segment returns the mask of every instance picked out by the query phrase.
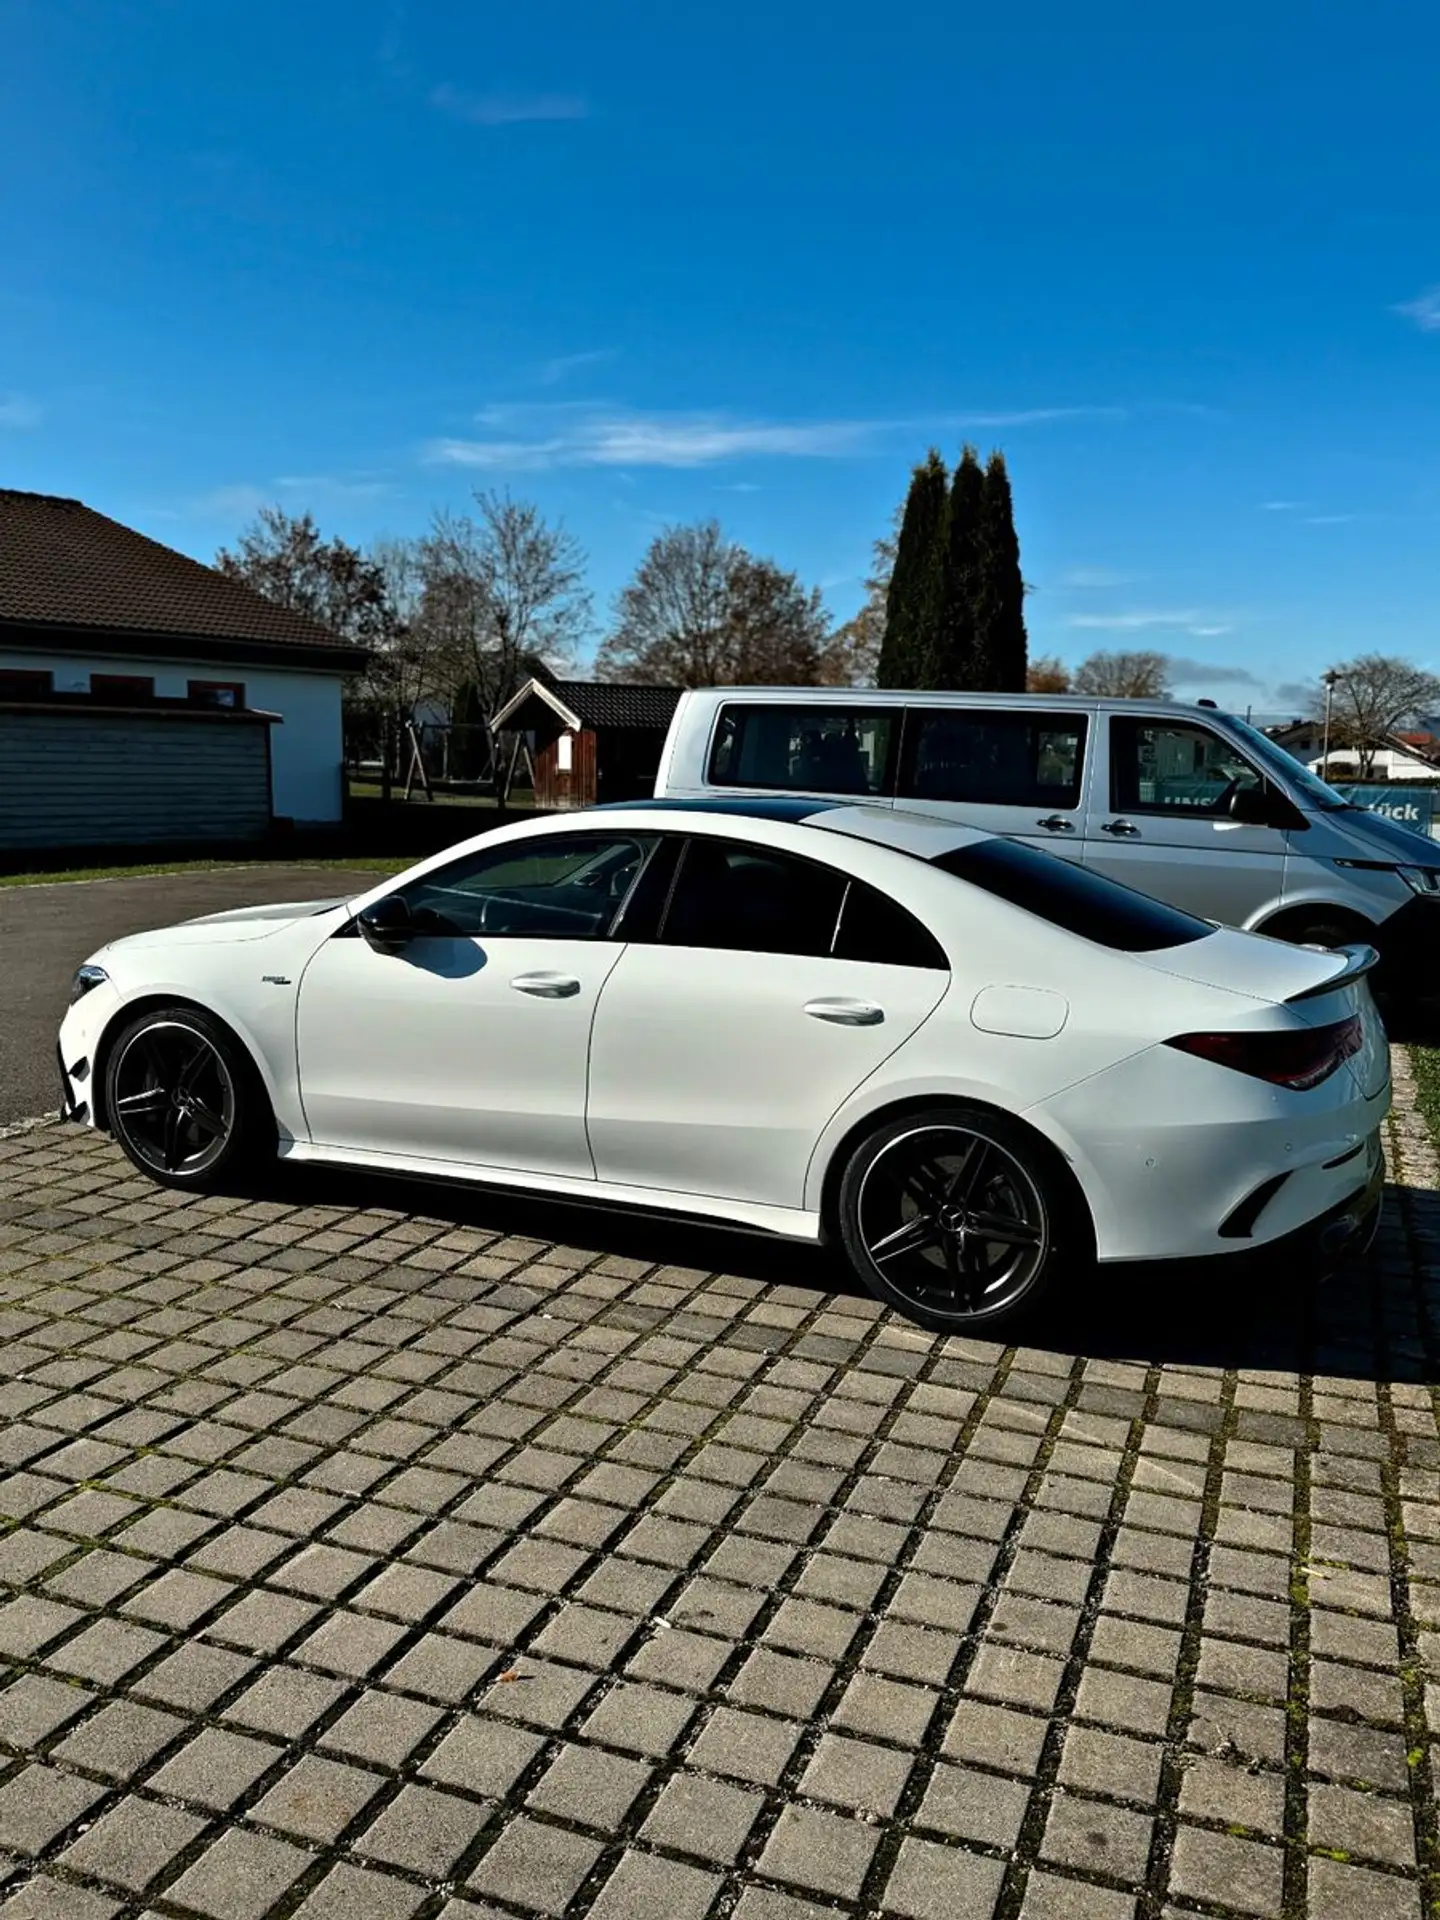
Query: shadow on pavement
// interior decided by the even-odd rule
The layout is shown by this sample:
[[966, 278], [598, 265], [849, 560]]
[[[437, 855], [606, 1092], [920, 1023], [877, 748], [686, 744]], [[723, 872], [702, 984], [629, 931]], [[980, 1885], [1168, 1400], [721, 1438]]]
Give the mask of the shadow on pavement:
[[[1432, 1313], [1440, 1316], [1440, 1193], [1387, 1185], [1384, 1222], [1371, 1253], [1319, 1284], [1305, 1267], [1277, 1258], [1272, 1272], [1262, 1263], [1246, 1272], [1201, 1262], [1109, 1269], [1075, 1290], [1054, 1294], [1027, 1332], [1028, 1343], [1057, 1353], [1178, 1366], [1320, 1374], [1360, 1379], [1440, 1383], [1440, 1354]], [[810, 1289], [821, 1295], [867, 1299], [864, 1288], [827, 1249], [570, 1202], [307, 1167], [280, 1170], [267, 1192], [297, 1204], [385, 1207], [542, 1243], [558, 1241], [602, 1254]], [[1431, 1246], [1428, 1264], [1417, 1243]]]

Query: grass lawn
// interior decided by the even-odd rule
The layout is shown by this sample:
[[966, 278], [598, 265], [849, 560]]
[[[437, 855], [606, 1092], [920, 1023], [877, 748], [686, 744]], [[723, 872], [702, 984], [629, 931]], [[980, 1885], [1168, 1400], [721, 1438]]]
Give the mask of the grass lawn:
[[1440, 1049], [1412, 1046], [1409, 1051], [1416, 1082], [1418, 1106], [1436, 1141], [1440, 1146]]
[[286, 862], [212, 859], [79, 868], [66, 870], [0, 875], [0, 888], [72, 882], [113, 880], [161, 875], [245, 870], [258, 865], [298, 864], [310, 869], [396, 873], [414, 865], [421, 856], [408, 857], [321, 859]]

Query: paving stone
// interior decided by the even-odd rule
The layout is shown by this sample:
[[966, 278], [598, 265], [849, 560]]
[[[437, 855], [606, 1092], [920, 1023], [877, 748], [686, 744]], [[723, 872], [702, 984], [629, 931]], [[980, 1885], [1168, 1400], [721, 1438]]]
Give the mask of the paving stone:
[[822, 1739], [800, 1782], [800, 1792], [805, 1796], [871, 1815], [893, 1815], [910, 1773], [911, 1761], [904, 1755], [874, 1744], [827, 1732]]
[[590, 1910], [593, 1920], [704, 1920], [721, 1883], [718, 1876], [680, 1862], [626, 1851]]
[[963, 1699], [956, 1708], [944, 1737], [943, 1752], [951, 1759], [973, 1762], [1027, 1778], [1035, 1775], [1048, 1727], [1045, 1720], [1001, 1706]]
[[1133, 1896], [1084, 1881], [1060, 1877], [1036, 1868], [1029, 1876], [1019, 1920], [1134, 1920], [1137, 1905]]
[[346, 1688], [339, 1682], [286, 1665], [270, 1669], [225, 1709], [226, 1718], [253, 1729], [291, 1740], [299, 1739], [343, 1697]]
[[959, 1847], [916, 1838], [905, 1838], [885, 1886], [883, 1898], [886, 1908], [911, 1920], [952, 1920], [961, 1913], [969, 1920], [989, 1920], [998, 1898], [1004, 1874], [1002, 1862], [965, 1851]]
[[1410, 1803], [1315, 1782], [1308, 1793], [1309, 1840], [1312, 1845], [1409, 1870], [1415, 1863], [1414, 1822]]
[[727, 1866], [734, 1864], [764, 1804], [761, 1795], [682, 1771], [671, 1779], [663, 1790], [639, 1832], [642, 1838], [693, 1856]]
[[0, 1846], [22, 1856], [41, 1853], [103, 1797], [105, 1788], [43, 1765], [28, 1765], [0, 1786]]
[[638, 1683], [622, 1682], [607, 1693], [585, 1722], [584, 1731], [589, 1738], [641, 1755], [663, 1756], [672, 1749], [695, 1710], [695, 1702]]
[[773, 1711], [806, 1719], [814, 1712], [833, 1677], [833, 1669], [819, 1661], [761, 1648], [750, 1655], [728, 1688], [730, 1698], [739, 1704], [763, 1706]]
[[1204, 1758], [1185, 1769], [1179, 1801], [1180, 1812], [1194, 1819], [1222, 1821], [1230, 1828], [1244, 1827], [1278, 1837], [1284, 1833], [1285, 1783], [1283, 1775], [1237, 1765], [1232, 1759]]
[[446, 1878], [485, 1825], [492, 1811], [485, 1805], [427, 1787], [407, 1785], [353, 1844], [360, 1854], [428, 1878]]
[[305, 1755], [250, 1809], [255, 1820], [325, 1845], [333, 1845], [385, 1785], [381, 1776], [314, 1755]]
[[425, 1778], [488, 1797], [504, 1798], [542, 1749], [541, 1737], [481, 1716], [466, 1716], [421, 1764], [419, 1771]]
[[217, 1810], [227, 1809], [284, 1757], [282, 1748], [219, 1728], [205, 1728], [154, 1775], [148, 1784], [161, 1793]]
[[167, 1896], [218, 1920], [262, 1920], [310, 1866], [312, 1857], [283, 1842], [233, 1827], [221, 1835], [167, 1892]]
[[1152, 1823], [1149, 1817], [1060, 1789], [1053, 1796], [1040, 1849], [1043, 1859], [1065, 1866], [1138, 1884], [1144, 1881], [1149, 1854]]
[[1030, 1788], [1017, 1782], [942, 1762], [936, 1765], [915, 1822], [918, 1826], [937, 1829], [958, 1839], [1009, 1850], [1015, 1846], [1030, 1798]]
[[189, 1723], [176, 1716], [129, 1701], [113, 1702], [59, 1743], [53, 1756], [71, 1766], [105, 1774], [122, 1781], [144, 1768], [161, 1752], [189, 1730]]
[[[362, 1920], [410, 1920], [430, 1898], [429, 1891], [389, 1876], [341, 1862], [334, 1866], [296, 1911], [295, 1920]], [[478, 1920], [473, 1907], [462, 1910], [471, 1920]]]
[[1281, 1911], [1283, 1856], [1280, 1849], [1222, 1833], [1211, 1832], [1182, 1823], [1177, 1831], [1171, 1869], [1171, 1890], [1182, 1898], [1206, 1903], [1220, 1898], [1227, 1907], [1246, 1914], [1273, 1916]]
[[1365, 1868], [1312, 1856], [1308, 1862], [1307, 1920], [1352, 1920], [1359, 1914], [1367, 1920], [1420, 1920], [1421, 1908], [1420, 1891], [1412, 1879], [1401, 1879]]
[[117, 1920], [124, 1910], [120, 1902], [72, 1883], [63, 1883], [48, 1875], [37, 1876], [7, 1898], [0, 1896], [0, 1914], [7, 1920]]
[[696, 1766], [734, 1778], [766, 1786], [777, 1784], [803, 1733], [801, 1724], [723, 1707], [712, 1712], [688, 1756]]
[[652, 1769], [646, 1763], [593, 1749], [566, 1744], [528, 1795], [528, 1804], [541, 1811], [597, 1829], [606, 1836], [615, 1833], [650, 1778]]
[[207, 1826], [206, 1816], [128, 1796], [89, 1827], [61, 1856], [63, 1864], [139, 1895], [144, 1892], [191, 1845]]
[[442, 1711], [433, 1705], [373, 1690], [367, 1693], [323, 1733], [320, 1740], [325, 1746], [384, 1768], [398, 1769], [443, 1717]]
[[95, 1696], [86, 1690], [37, 1673], [22, 1675], [0, 1694], [0, 1741], [24, 1753], [38, 1746], [42, 1741], [82, 1713], [93, 1703]]
[[857, 1899], [878, 1840], [878, 1834], [865, 1825], [827, 1813], [787, 1805], [757, 1860], [760, 1873], [816, 1892], [852, 1900]]

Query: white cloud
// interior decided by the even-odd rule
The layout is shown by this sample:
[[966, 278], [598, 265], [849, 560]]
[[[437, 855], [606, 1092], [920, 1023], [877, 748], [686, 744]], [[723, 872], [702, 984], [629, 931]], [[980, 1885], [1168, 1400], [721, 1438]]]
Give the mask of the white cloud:
[[1012, 412], [960, 413], [918, 420], [769, 421], [739, 418], [723, 412], [603, 410], [586, 403], [566, 403], [555, 407], [511, 406], [485, 408], [475, 417], [478, 425], [494, 430], [494, 438], [443, 437], [430, 442], [423, 452], [427, 462], [488, 470], [534, 471], [558, 467], [636, 467], [697, 468], [745, 457], [798, 458], [844, 458], [864, 454], [890, 435], [1036, 425], [1118, 413], [1110, 408], [1039, 408]]
[[43, 417], [43, 410], [39, 403], [22, 395], [13, 393], [0, 396], [0, 428], [23, 429], [37, 426]]
[[1079, 614], [1071, 616], [1066, 623], [1070, 628], [1112, 632], [1140, 632], [1157, 629], [1179, 630], [1200, 638], [1218, 637], [1232, 631], [1234, 622], [1197, 609], [1140, 609], [1107, 614]]
[[332, 498], [361, 500], [382, 498], [394, 493], [395, 489], [392, 483], [379, 478], [362, 476], [350, 477], [318, 474], [282, 476], [275, 481], [275, 486], [282, 490]]
[[1440, 332], [1440, 286], [1432, 286], [1412, 301], [1397, 305], [1393, 310], [1412, 321], [1422, 332]]
[[272, 499], [273, 495], [249, 483], [235, 483], [218, 487], [187, 502], [182, 516], [204, 519], [232, 518], [247, 521]]
[[587, 103], [577, 96], [558, 93], [519, 94], [501, 92], [482, 94], [471, 93], [446, 83], [435, 87], [430, 94], [430, 104], [439, 110], [471, 124], [492, 127], [530, 122], [573, 121], [588, 117]]
[[1305, 503], [1287, 499], [1274, 499], [1261, 502], [1261, 510], [1267, 512], [1285, 513], [1299, 511]]
[[542, 363], [537, 375], [538, 383], [543, 386], [557, 385], [579, 371], [612, 360], [615, 356], [614, 349], [601, 349], [574, 353], [554, 357]]
[[1307, 516], [1305, 524], [1313, 526], [1329, 526], [1347, 524], [1353, 521], [1357, 517], [1352, 513], [1333, 513]]
[[1106, 568], [1092, 567], [1072, 568], [1060, 576], [1059, 585], [1064, 588], [1078, 590], [1100, 590], [1115, 589], [1136, 583], [1141, 576]]

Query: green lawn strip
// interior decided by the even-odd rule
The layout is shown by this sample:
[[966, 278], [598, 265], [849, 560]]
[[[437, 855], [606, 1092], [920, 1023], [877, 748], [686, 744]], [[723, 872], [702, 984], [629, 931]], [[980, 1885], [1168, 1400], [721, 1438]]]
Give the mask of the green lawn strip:
[[1416, 1086], [1418, 1107], [1437, 1145], [1440, 1146], [1440, 1049], [1426, 1047], [1412, 1046], [1409, 1050]]
[[[0, 888], [111, 880], [176, 874], [240, 872], [261, 866], [267, 867], [292, 863], [260, 860], [231, 861], [203, 860], [164, 862], [0, 875]], [[425, 856], [417, 855], [407, 858], [381, 857], [373, 858], [307, 859], [293, 863], [309, 870], [360, 871], [385, 874], [403, 871]]]

